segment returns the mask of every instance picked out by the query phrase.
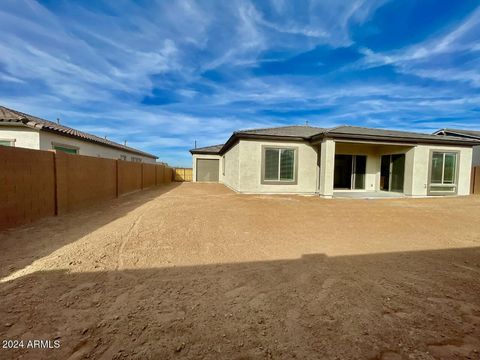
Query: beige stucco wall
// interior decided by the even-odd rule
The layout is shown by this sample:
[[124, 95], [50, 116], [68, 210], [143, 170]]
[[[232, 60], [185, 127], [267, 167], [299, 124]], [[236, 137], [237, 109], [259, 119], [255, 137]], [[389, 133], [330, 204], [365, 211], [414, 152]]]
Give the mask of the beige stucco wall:
[[319, 170], [318, 188], [319, 194], [323, 197], [330, 197], [333, 195], [334, 175], [334, 170], [336, 145], [335, 141], [329, 139], [325, 139], [319, 146], [320, 155]]
[[221, 163], [222, 165], [221, 156], [217, 155], [212, 155], [194, 154], [192, 157], [192, 181], [194, 182], [198, 181], [195, 179], [197, 178], [196, 173], [196, 167], [197, 159], [219, 159], [219, 182], [222, 182]]
[[[224, 183], [227, 186], [237, 191], [239, 190], [240, 184], [240, 143], [236, 143], [227, 153], [225, 153], [220, 162], [220, 181]], [[225, 173], [221, 172], [224, 168]]]
[[[295, 193], [312, 194], [316, 192], [317, 180], [317, 155], [318, 157], [317, 149], [309, 144], [300, 142], [259, 141], [257, 140], [240, 140], [239, 144], [240, 160], [239, 168], [240, 172], [239, 186], [238, 191], [246, 193]], [[265, 184], [261, 184], [262, 154], [262, 146], [268, 146], [291, 147], [297, 147], [298, 151], [297, 155], [298, 163], [297, 183], [285, 185]]]
[[458, 168], [458, 191], [457, 195], [469, 195], [470, 193], [471, 170], [472, 158], [472, 148], [445, 146], [417, 145], [415, 148], [413, 164], [412, 179], [412, 191], [411, 195], [416, 196], [426, 196], [428, 192], [429, 171], [430, 159], [430, 150], [451, 151], [458, 151], [460, 154]]
[[[463, 147], [420, 145], [394, 145], [374, 143], [357, 143], [339, 142], [329, 139], [315, 145], [299, 142], [291, 142], [248, 140], [242, 139], [223, 156], [215, 155], [194, 155], [192, 164], [194, 181], [196, 177], [196, 158], [210, 158], [219, 159], [219, 178], [222, 183], [237, 191], [245, 193], [292, 193], [309, 194], [316, 193], [329, 198], [333, 195], [333, 182], [334, 158], [335, 154], [358, 155], [367, 155], [365, 190], [351, 190], [355, 191], [380, 191], [380, 184], [381, 156], [401, 153], [405, 154], [405, 168], [404, 193], [409, 196], [427, 196], [427, 191], [429, 176], [430, 150], [458, 151], [460, 155], [458, 170], [458, 195], [468, 195], [470, 190], [470, 183], [472, 156], [472, 149]], [[289, 185], [262, 184], [261, 180], [262, 162], [262, 146], [298, 147], [297, 159], [298, 163], [297, 183]], [[225, 160], [225, 175], [221, 172]]]
[[40, 134], [40, 150], [53, 150], [53, 143], [57, 145], [65, 145], [79, 148], [79, 154], [89, 156], [116, 159], [120, 159], [121, 154], [127, 156], [127, 161], [131, 161], [131, 156], [141, 158], [144, 163], [155, 163], [157, 160], [127, 151], [118, 150], [114, 148], [100, 145], [85, 141], [79, 140], [74, 138], [62, 136], [52, 133], [42, 131]]
[[40, 146], [39, 143], [39, 131], [34, 129], [18, 126], [8, 126], [0, 125], [0, 139], [5, 140], [15, 140], [15, 147], [34, 149], [38, 150]]

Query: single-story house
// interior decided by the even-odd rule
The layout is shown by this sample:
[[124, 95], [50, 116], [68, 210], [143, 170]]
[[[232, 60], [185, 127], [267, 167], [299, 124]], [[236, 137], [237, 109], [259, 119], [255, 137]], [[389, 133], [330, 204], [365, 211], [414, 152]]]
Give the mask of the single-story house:
[[[480, 131], [469, 130], [451, 129], [446, 128], [437, 131], [433, 134], [437, 135], [450, 136], [476, 140], [480, 142]], [[480, 166], [480, 144], [473, 147], [472, 164], [474, 166]]]
[[220, 182], [240, 193], [285, 193], [318, 194], [324, 197], [331, 197], [337, 192], [395, 192], [408, 196], [453, 195], [469, 195], [470, 189], [472, 147], [479, 143], [470, 139], [409, 132], [396, 131], [350, 126], [341, 126], [333, 128], [323, 128], [308, 126], [286, 126], [281, 127], [247, 130], [234, 132], [225, 144], [189, 150], [193, 156], [193, 181], [203, 181]]
[[0, 145], [42, 150], [51, 150], [62, 151], [71, 154], [76, 154], [113, 159], [118, 159], [137, 162], [156, 163], [157, 156], [90, 134], [65, 126], [56, 122], [46, 120], [14, 110], [0, 106]]

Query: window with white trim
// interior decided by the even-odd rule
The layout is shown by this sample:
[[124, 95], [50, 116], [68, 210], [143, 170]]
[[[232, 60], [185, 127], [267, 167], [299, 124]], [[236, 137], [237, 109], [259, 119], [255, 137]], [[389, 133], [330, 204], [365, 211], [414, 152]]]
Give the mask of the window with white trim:
[[263, 182], [282, 182], [291, 183], [295, 182], [296, 170], [296, 148], [283, 148], [265, 147], [263, 157]]
[[0, 146], [4, 146], [13, 147], [15, 146], [15, 139], [0, 139]]
[[430, 192], [450, 192], [454, 193], [456, 191], [457, 173], [458, 153], [454, 152], [441, 152], [433, 151], [431, 157], [430, 186]]
[[60, 151], [69, 154], [78, 154], [78, 148], [74, 147], [70, 147], [66, 145], [53, 145], [53, 149], [57, 151]]

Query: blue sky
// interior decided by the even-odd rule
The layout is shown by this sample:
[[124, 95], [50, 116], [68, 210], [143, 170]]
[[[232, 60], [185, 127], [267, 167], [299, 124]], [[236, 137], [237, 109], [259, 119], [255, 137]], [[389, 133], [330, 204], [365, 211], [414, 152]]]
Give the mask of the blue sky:
[[2, 105], [52, 120], [59, 117], [64, 124], [121, 142], [127, 138], [128, 144], [153, 153], [172, 165], [189, 166], [191, 162], [188, 151], [197, 139], [198, 147], [225, 142], [233, 130], [305, 123], [325, 127], [345, 124], [429, 132], [444, 127], [480, 129], [480, 1], [404, 0], [400, 1], [338, 0], [303, 1], [125, 1], [46, 1], [2, 0], [0, 6], [0, 101]]

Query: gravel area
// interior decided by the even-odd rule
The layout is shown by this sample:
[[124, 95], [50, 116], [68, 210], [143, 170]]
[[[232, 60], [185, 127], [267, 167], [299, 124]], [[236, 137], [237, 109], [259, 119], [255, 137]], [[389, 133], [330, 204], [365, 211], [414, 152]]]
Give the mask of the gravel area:
[[[21, 349], [0, 349], [0, 359], [333, 359], [480, 359], [480, 197], [376, 200], [340, 199], [327, 200], [316, 197], [277, 195], [239, 195], [218, 184], [182, 183], [132, 194], [98, 207], [66, 216], [45, 219], [30, 225], [0, 233], [0, 340], [24, 340]], [[50, 340], [51, 349], [27, 348], [28, 340]]]

